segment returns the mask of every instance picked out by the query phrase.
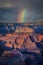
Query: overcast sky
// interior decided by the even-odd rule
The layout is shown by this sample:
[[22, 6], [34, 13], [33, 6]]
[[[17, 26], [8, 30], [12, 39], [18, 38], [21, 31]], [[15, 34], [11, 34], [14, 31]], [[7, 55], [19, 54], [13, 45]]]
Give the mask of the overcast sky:
[[27, 14], [25, 21], [25, 22], [28, 21], [37, 21], [41, 19], [43, 19], [43, 0], [0, 0], [0, 22], [10, 22], [8, 21], [13, 22], [15, 22], [13, 23], [17, 22], [18, 15], [19, 11], [23, 8], [28, 11], [26, 12]]

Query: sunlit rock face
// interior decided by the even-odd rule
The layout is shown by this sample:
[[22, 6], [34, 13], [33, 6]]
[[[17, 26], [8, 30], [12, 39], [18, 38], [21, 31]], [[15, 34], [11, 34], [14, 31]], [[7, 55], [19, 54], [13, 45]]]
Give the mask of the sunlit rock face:
[[14, 45], [14, 48], [21, 48], [25, 46], [27, 49], [31, 44], [32, 42], [30, 38], [28, 37], [32, 35], [32, 33], [36, 32], [32, 29], [28, 27], [24, 26], [17, 26], [15, 32], [11, 34], [6, 34], [6, 36], [4, 38], [2, 35], [0, 39], [7, 41], [8, 42], [4, 45], [7, 46], [8, 46], [12, 48], [12, 45]]
[[27, 32], [28, 33], [33, 33], [34, 31], [34, 30], [30, 28], [25, 26], [20, 26], [22, 27], [18, 26], [17, 25], [15, 32], [16, 32], [20, 33], [18, 32], [25, 33]]
[[[39, 42], [43, 39], [43, 35], [38, 35], [33, 28], [29, 27], [30, 26], [26, 24], [24, 25], [16, 25], [18, 26], [11, 24], [7, 25], [5, 25], [5, 27], [9, 33], [8, 33], [4, 36], [3, 37], [1, 33], [0, 36], [0, 40], [6, 41], [6, 42], [5, 46], [11, 48], [15, 49], [13, 48], [17, 49], [15, 48], [24, 49], [26, 48], [29, 49], [33, 51], [33, 50], [34, 49], [38, 49], [35, 43], [38, 42]], [[39, 52], [41, 51], [37, 50], [35, 51], [33, 52]], [[10, 31], [11, 31], [13, 30], [13, 32], [11, 34]], [[35, 27], [36, 29], [36, 26]]]

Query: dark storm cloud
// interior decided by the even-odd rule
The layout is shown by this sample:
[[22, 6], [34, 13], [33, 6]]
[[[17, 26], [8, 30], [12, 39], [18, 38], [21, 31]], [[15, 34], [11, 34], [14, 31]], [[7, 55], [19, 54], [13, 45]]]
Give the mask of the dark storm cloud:
[[[43, 0], [0, 0], [0, 4], [1, 2], [0, 7], [5, 7], [11, 6], [12, 8], [12, 6], [17, 7], [23, 6], [23, 4], [25, 8], [26, 6], [32, 8], [40, 8], [38, 9], [43, 8]], [[5, 5], [6, 5], [7, 6], [5, 6]]]
[[[23, 8], [28, 9], [29, 14], [30, 12], [30, 18], [28, 15], [26, 21], [28, 20], [32, 20], [37, 21], [35, 20], [43, 19], [43, 0], [0, 0], [0, 13], [3, 13], [1, 14], [0, 15], [0, 23], [3, 19], [3, 21], [9, 21], [9, 20], [13, 22], [16, 22], [17, 20], [18, 11], [22, 9]], [[2, 9], [3, 7], [3, 11]], [[10, 10], [10, 11], [9, 12], [9, 10]]]
[[24, 7], [33, 8], [37, 8], [35, 9], [39, 8], [37, 9], [43, 9], [43, 0], [0, 0], [0, 7], [19, 7], [24, 5]]

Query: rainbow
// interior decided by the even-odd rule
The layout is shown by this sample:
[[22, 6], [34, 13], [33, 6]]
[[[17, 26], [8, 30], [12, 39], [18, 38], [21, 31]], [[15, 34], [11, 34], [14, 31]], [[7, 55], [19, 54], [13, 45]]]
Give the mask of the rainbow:
[[24, 23], [25, 21], [26, 15], [26, 11], [27, 10], [23, 9], [19, 12], [18, 17], [18, 22], [20, 23]]

